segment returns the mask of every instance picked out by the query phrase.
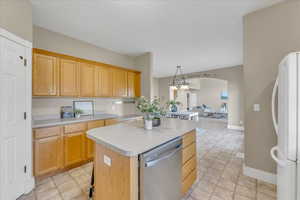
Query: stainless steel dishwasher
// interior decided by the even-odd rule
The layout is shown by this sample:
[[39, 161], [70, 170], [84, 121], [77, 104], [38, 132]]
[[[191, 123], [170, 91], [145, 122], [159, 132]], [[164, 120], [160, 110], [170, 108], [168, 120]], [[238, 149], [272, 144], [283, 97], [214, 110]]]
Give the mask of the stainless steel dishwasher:
[[143, 154], [139, 158], [140, 162], [139, 179], [139, 192], [140, 200], [179, 200], [182, 198], [181, 191], [181, 179], [182, 157], [182, 138], [177, 138]]

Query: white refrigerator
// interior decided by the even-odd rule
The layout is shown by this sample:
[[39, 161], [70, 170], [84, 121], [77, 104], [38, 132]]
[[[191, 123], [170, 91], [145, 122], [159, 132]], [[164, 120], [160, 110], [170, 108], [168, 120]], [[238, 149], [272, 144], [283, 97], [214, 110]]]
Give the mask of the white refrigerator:
[[[300, 127], [300, 53], [291, 53], [283, 59], [279, 66], [279, 73], [273, 90], [272, 101], [272, 114], [274, 127], [278, 138], [278, 144], [271, 149], [271, 156], [277, 164], [277, 200], [300, 200], [300, 133], [298, 137], [298, 134]], [[276, 105], [276, 99], [277, 101], [277, 108]]]

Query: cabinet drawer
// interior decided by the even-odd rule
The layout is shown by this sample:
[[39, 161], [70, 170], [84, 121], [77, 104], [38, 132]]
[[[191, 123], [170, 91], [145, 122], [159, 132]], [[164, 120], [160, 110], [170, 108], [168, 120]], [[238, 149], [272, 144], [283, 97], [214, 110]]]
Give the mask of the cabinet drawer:
[[69, 133], [78, 132], [85, 131], [87, 127], [87, 124], [85, 123], [79, 123], [75, 124], [72, 124], [64, 126], [64, 133]]
[[198, 171], [194, 170], [186, 177], [187, 178], [183, 180], [182, 185], [182, 194], [185, 195], [191, 187], [195, 181], [197, 177], [197, 172]]
[[95, 128], [102, 127], [105, 125], [104, 120], [95, 120], [97, 121], [88, 122], [88, 130]]
[[188, 133], [183, 136], [183, 148], [187, 147], [187, 146], [196, 141], [196, 135], [195, 131], [192, 131]]
[[183, 149], [182, 154], [182, 164], [184, 164], [194, 156], [195, 156], [196, 152], [196, 143], [193, 143], [191, 144], [185, 148]]
[[192, 171], [196, 169], [196, 156], [194, 156], [184, 164], [182, 168], [182, 179], [184, 180]]
[[34, 138], [37, 139], [45, 138], [53, 136], [59, 136], [61, 133], [61, 127], [51, 127], [47, 128], [42, 128], [34, 129]]

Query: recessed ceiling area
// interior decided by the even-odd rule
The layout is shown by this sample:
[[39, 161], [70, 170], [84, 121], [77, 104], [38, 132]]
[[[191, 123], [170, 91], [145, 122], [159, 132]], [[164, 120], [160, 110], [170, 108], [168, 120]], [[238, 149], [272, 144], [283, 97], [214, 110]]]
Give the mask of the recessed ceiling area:
[[148, 52], [153, 52], [153, 72], [155, 77], [161, 77], [173, 75], [177, 65], [182, 65], [185, 73], [197, 72], [211, 69], [241, 65], [243, 61], [243, 16], [248, 13], [279, 2], [283, 0], [167, 0], [50, 0], [31, 0], [33, 7], [33, 20], [35, 25], [93, 44], [100, 47], [124, 54], [136, 56]]

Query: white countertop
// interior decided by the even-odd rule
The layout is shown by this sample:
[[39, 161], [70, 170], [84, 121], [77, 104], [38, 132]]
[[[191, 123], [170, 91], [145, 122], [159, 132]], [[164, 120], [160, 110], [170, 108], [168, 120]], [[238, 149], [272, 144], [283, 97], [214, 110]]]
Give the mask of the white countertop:
[[132, 122], [126, 122], [118, 124], [111, 126], [98, 128], [90, 130], [87, 133], [88, 137], [93, 140], [97, 143], [104, 145], [109, 148], [123, 155], [128, 156], [136, 156], [140, 154], [148, 151], [154, 148], [171, 140], [181, 136], [188, 132], [189, 132], [200, 126], [199, 122], [193, 121], [174, 119], [163, 119], [160, 127], [156, 127], [151, 130], [145, 130], [143, 127], [143, 121], [139, 120]]
[[113, 119], [111, 118], [117, 119], [121, 121], [124, 121], [141, 117], [140, 115], [136, 115], [136, 114], [120, 116], [112, 114], [95, 114], [97, 115], [89, 116], [83, 116], [79, 118], [75, 118], [57, 119], [49, 119], [37, 120], [33, 120], [32, 124], [32, 128], [41, 128], [46, 127], [63, 125], [75, 123], [85, 122], [89, 121], [98, 120]]

